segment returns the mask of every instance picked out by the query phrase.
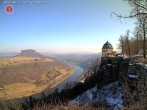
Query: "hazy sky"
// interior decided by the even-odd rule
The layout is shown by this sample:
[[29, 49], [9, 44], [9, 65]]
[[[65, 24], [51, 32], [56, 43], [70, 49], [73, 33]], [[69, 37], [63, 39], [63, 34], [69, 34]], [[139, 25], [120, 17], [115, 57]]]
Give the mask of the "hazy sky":
[[[46, 1], [46, 4], [31, 4], [31, 2], [27, 4], [24, 3], [20, 4], [16, 3], [12, 5], [14, 9], [13, 13], [9, 14], [5, 12], [5, 8], [8, 4], [2, 2], [0, 5], [0, 52], [19, 52], [23, 49], [34, 49], [40, 52], [62, 52], [60, 53], [69, 52], [100, 52], [103, 45], [107, 40], [112, 44], [115, 49], [118, 43], [118, 39], [121, 34], [125, 34], [126, 30], [129, 29], [133, 32], [134, 24], [134, 20], [119, 20], [115, 15], [111, 16], [111, 12], [115, 12], [119, 14], [126, 15], [130, 12], [130, 8], [127, 3], [122, 0], [37, 0], [40, 1]], [[13, 1], [24, 1], [26, 0], [10, 0]], [[27, 1], [32, 1], [28, 0]], [[36, 0], [31, 0], [34, 1]]]

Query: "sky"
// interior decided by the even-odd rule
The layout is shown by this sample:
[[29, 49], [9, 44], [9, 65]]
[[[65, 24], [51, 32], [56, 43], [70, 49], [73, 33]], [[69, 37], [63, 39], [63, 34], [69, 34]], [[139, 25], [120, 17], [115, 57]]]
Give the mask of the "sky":
[[[118, 42], [119, 36], [125, 33], [128, 28], [132, 33], [135, 26], [134, 24], [134, 20], [119, 19], [111, 13], [114, 12], [123, 15], [128, 15], [131, 9], [126, 1], [120, 0], [27, 0], [28, 2], [26, 4], [25, 0], [11, 0], [11, 4], [6, 3], [8, 0], [0, 0], [0, 52], [19, 52], [25, 49], [33, 49], [39, 52], [54, 52], [59, 53], [82, 52], [89, 52], [96, 53], [100, 52], [103, 45], [107, 40], [111, 43], [116, 51], [117, 51]], [[9, 5], [13, 6], [13, 13], [7, 13], [4, 9]], [[40, 3], [34, 2], [32, 1], [39, 1]], [[16, 3], [12, 3], [13, 1]]]

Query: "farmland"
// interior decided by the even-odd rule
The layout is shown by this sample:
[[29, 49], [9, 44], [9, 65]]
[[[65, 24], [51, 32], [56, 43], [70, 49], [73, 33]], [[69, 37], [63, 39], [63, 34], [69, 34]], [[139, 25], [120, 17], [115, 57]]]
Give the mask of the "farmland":
[[7, 58], [0, 58], [0, 63], [7, 62], [10, 60]]
[[49, 86], [50, 84], [52, 89], [54, 87], [74, 73], [75, 69], [72, 67], [67, 63], [50, 57], [51, 58], [43, 58], [25, 57], [15, 57], [11, 58], [6, 58], [0, 59], [0, 99], [8, 99], [19, 98], [32, 95], [33, 94], [41, 92], [43, 90]]

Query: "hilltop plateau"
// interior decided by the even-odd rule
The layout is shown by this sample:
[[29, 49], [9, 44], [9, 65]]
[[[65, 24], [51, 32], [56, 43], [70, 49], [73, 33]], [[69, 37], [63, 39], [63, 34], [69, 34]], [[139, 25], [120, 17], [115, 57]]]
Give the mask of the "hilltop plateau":
[[[14, 57], [8, 58], [0, 58], [0, 98], [5, 99], [19, 98], [32, 95], [33, 94], [40, 92], [46, 88], [50, 85], [50, 89], [54, 87], [74, 73], [75, 69], [70, 65], [66, 62], [50, 57], [41, 57], [44, 56], [40, 54], [33, 50], [32, 50], [23, 51], [19, 54]], [[19, 97], [18, 95], [19, 93]]]

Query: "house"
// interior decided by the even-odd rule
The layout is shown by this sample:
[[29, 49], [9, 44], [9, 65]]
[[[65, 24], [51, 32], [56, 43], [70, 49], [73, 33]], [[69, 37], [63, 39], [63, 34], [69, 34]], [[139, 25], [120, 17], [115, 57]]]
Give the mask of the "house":
[[104, 60], [110, 58], [116, 57], [116, 53], [117, 52], [113, 51], [113, 47], [108, 41], [103, 45], [102, 50], [102, 60]]

